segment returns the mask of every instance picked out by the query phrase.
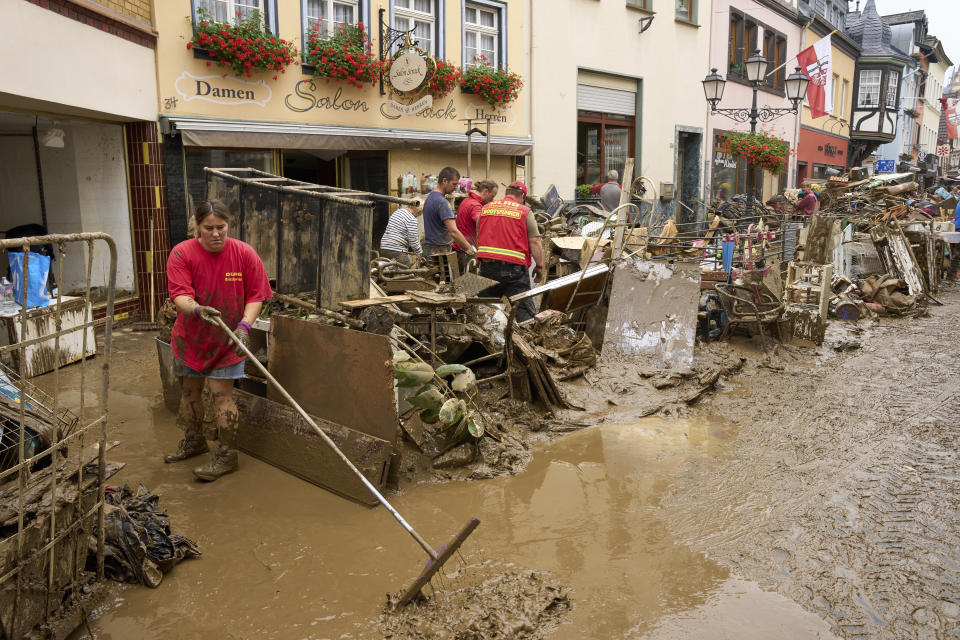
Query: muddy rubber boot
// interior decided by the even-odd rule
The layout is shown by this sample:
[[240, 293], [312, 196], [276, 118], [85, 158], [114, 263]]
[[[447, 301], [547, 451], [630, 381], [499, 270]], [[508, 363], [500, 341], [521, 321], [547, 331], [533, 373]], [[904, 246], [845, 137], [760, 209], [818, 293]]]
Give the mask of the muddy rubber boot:
[[202, 435], [187, 432], [186, 437], [180, 441], [176, 452], [164, 455], [164, 463], [172, 463], [185, 460], [210, 451], [207, 442]]
[[209, 462], [205, 465], [194, 469], [193, 472], [197, 479], [208, 482], [212, 482], [223, 476], [238, 470], [238, 453], [236, 449], [227, 449], [222, 443], [217, 449]]

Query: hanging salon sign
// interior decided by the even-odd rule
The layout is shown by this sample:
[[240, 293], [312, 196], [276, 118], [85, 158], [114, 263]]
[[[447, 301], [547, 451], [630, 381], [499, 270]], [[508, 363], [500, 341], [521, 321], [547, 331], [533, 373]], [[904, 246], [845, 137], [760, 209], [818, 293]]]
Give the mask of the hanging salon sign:
[[265, 81], [248, 81], [233, 77], [219, 75], [195, 76], [185, 71], [176, 79], [174, 85], [175, 89], [185, 102], [198, 100], [225, 105], [236, 105], [253, 104], [263, 107], [272, 99], [272, 91]]

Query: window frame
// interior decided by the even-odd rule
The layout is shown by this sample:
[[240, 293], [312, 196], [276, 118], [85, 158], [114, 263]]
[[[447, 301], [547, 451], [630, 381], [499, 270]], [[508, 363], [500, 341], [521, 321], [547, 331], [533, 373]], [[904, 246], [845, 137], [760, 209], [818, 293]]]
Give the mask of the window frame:
[[[274, 35], [279, 35], [277, 25], [276, 15], [277, 13], [276, 0], [255, 0], [261, 4], [260, 10], [264, 17], [265, 29]], [[197, 22], [197, 14], [198, 6], [206, 2], [222, 2], [227, 4], [229, 8], [235, 7], [236, 0], [190, 0], [191, 8], [191, 16], [194, 22]], [[236, 13], [235, 10], [227, 11], [231, 17], [231, 25]], [[243, 0], [248, 2], [251, 0]]]
[[[857, 79], [857, 108], [868, 109], [880, 107], [881, 98], [883, 83], [883, 72], [879, 69], [863, 69], [859, 71]], [[877, 73], [877, 80], [875, 85], [871, 83], [867, 86], [876, 86], [876, 99], [874, 103], [867, 103], [863, 101], [864, 89], [864, 74], [872, 74]]]
[[[354, 5], [355, 11], [355, 20], [352, 24], [357, 24], [363, 22], [367, 31], [368, 38], [371, 37], [371, 26], [368, 19], [369, 12], [368, 7], [369, 0], [321, 0], [332, 9], [334, 3]], [[308, 15], [308, 0], [301, 0], [301, 26], [303, 34], [303, 48], [305, 50], [311, 26], [310, 22], [311, 18]], [[342, 23], [331, 20], [334, 25]]]
[[[466, 9], [471, 5], [481, 10], [492, 12], [496, 15], [497, 25], [495, 32], [495, 41], [497, 61], [492, 67], [505, 70], [508, 66], [507, 47], [507, 7], [506, 3], [494, 0], [461, 0], [461, 65], [464, 69], [476, 63], [467, 60], [466, 33], [470, 31], [479, 34], [491, 35], [491, 29], [478, 26], [474, 29], [468, 28], [466, 20]], [[481, 50], [478, 45], [477, 50]]]
[[[418, 10], [405, 7], [397, 7], [396, 0], [389, 0], [389, 26], [397, 30], [396, 19], [400, 17], [410, 20], [418, 20], [425, 21], [425, 16], [429, 16], [431, 21], [432, 35], [432, 48], [424, 48], [429, 54], [437, 58], [443, 58], [445, 42], [443, 37], [444, 11], [445, 3], [441, 0], [429, 0], [432, 5], [432, 14], [426, 14]], [[409, 0], [412, 5], [416, 0]], [[417, 44], [422, 47], [422, 43]]]
[[[694, 15], [695, 11], [695, 0], [674, 0], [675, 12], [675, 19], [691, 23], [695, 23]], [[687, 5], [687, 10], [685, 15], [681, 13], [679, 4], [686, 1]]]
[[[899, 96], [899, 90], [900, 74], [896, 71], [888, 70], [886, 73], [886, 81], [883, 93], [884, 98], [883, 102], [886, 109], [897, 109], [897, 100]], [[894, 89], [891, 96], [891, 88]], [[891, 80], [894, 84], [891, 86]]]
[[728, 34], [729, 45], [728, 50], [728, 56], [727, 75], [736, 78], [745, 78], [745, 73], [744, 65], [745, 59], [742, 52], [747, 51], [743, 45], [745, 37], [745, 17], [741, 12], [731, 9], [729, 13]]
[[[599, 182], [605, 181], [606, 171], [606, 126], [625, 128], [629, 130], [627, 157], [634, 157], [636, 142], [637, 118], [624, 115], [582, 110], [577, 110], [577, 117], [578, 137], [579, 137], [579, 124], [597, 124], [600, 128], [598, 142], [598, 154], [600, 165]], [[584, 180], [587, 175], [586, 156], [584, 162]], [[577, 184], [585, 184], [585, 181]], [[576, 166], [581, 164], [577, 161]]]

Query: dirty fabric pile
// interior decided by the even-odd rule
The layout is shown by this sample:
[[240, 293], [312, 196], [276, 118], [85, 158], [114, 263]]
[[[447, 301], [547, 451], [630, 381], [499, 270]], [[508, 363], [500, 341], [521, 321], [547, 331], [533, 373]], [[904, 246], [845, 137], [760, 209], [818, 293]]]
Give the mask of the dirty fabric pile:
[[554, 582], [548, 573], [541, 572], [509, 570], [478, 584], [454, 590], [437, 591], [423, 603], [409, 605], [401, 610], [394, 610], [389, 602], [380, 622], [382, 637], [394, 639], [473, 639], [477, 640], [520, 639], [536, 640], [549, 637], [573, 605], [564, 588]]
[[568, 380], [579, 376], [596, 364], [597, 353], [589, 337], [582, 331], [576, 331], [566, 323], [567, 316], [559, 311], [549, 310], [536, 316], [533, 326], [523, 331], [528, 340], [546, 360], [548, 368], [553, 378], [559, 381]]
[[[171, 533], [168, 516], [159, 509], [159, 497], [151, 493], [141, 484], [135, 493], [126, 485], [118, 490], [108, 488], [105, 500], [107, 504], [104, 517], [105, 545], [104, 557], [105, 573], [108, 578], [120, 582], [143, 584], [155, 589], [161, 582], [164, 575], [183, 559], [200, 557], [201, 553], [195, 542], [183, 536]], [[88, 555], [88, 565], [96, 563], [97, 530], [95, 526], [90, 539], [90, 551]]]

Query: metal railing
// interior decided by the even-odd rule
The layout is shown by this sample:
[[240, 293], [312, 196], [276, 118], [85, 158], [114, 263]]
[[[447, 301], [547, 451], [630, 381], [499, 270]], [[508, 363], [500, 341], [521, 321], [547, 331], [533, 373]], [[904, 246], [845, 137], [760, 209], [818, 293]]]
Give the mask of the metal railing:
[[[0, 442], [6, 442], [6, 464], [0, 465], [0, 516], [0, 560], [0, 638], [19, 638], [38, 628], [46, 635], [61, 637], [81, 623], [87, 587], [104, 576], [104, 505], [107, 404], [117, 262], [117, 248], [112, 238], [104, 233], [78, 233], [0, 240], [0, 250], [24, 252], [22, 282], [29, 283], [31, 245], [54, 246], [58, 288], [54, 306], [38, 309], [21, 306], [16, 318], [6, 317], [12, 345], [0, 347], [0, 359], [12, 358], [15, 366], [0, 370], [0, 390], [7, 419], [0, 424]], [[91, 285], [95, 243], [102, 240], [108, 247], [110, 263], [107, 291], [104, 343], [99, 362], [99, 403], [95, 408], [87, 406], [87, 356], [96, 353]], [[86, 246], [86, 269], [83, 294], [65, 300], [62, 291], [64, 260], [68, 245]], [[61, 370], [66, 364], [61, 346], [79, 344], [79, 399], [75, 414], [61, 405]], [[88, 538], [97, 522], [96, 574], [84, 570], [88, 557]], [[45, 394], [26, 378], [51, 367], [50, 378], [44, 380]], [[63, 326], [66, 314], [69, 326]]]

